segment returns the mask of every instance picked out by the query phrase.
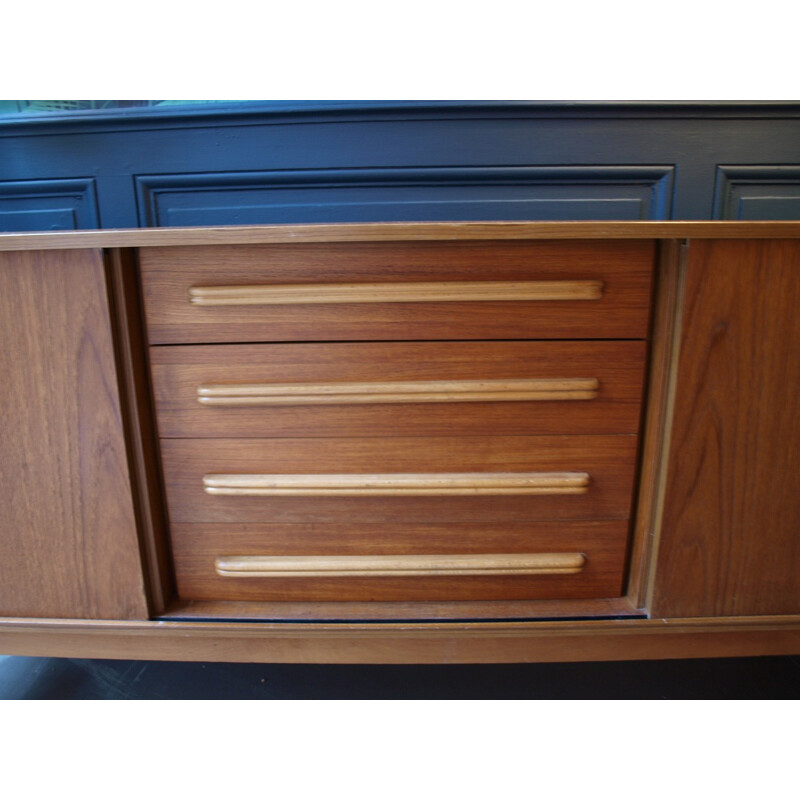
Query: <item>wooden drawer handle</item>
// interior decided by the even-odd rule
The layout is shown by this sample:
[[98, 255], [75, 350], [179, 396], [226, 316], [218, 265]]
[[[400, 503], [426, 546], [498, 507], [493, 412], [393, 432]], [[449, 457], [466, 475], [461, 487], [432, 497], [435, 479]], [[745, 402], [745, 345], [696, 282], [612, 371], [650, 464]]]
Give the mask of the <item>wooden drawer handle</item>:
[[586, 494], [591, 477], [585, 472], [536, 473], [459, 473], [379, 474], [214, 474], [204, 475], [203, 482], [205, 493], [219, 495], [270, 496], [377, 496], [538, 495]]
[[579, 573], [585, 565], [586, 557], [581, 553], [542, 553], [536, 554], [442, 555], [362, 556], [224, 556], [215, 560], [216, 571], [220, 576], [267, 578], [303, 577], [357, 577], [450, 576], [550, 575]]
[[595, 377], [570, 379], [487, 380], [333, 383], [303, 384], [216, 384], [202, 385], [197, 388], [197, 401], [203, 405], [228, 406], [309, 405], [352, 404], [487, 402], [586, 400], [597, 398], [600, 383]]
[[374, 303], [512, 301], [595, 300], [603, 296], [603, 282], [596, 280], [569, 280], [565, 281], [503, 281], [386, 283], [202, 286], [189, 288], [189, 299], [192, 304], [208, 306], [313, 304], [332, 303]]

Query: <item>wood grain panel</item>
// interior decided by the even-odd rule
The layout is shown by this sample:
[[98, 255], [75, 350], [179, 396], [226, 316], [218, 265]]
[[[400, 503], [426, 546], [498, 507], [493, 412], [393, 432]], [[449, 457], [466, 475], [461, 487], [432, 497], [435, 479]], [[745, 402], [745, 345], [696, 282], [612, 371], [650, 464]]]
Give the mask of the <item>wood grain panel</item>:
[[681, 308], [688, 243], [672, 240], [660, 243], [649, 357], [648, 381], [642, 428], [641, 450], [631, 543], [628, 597], [635, 608], [646, 608], [658, 543], [657, 539], [663, 506], [663, 490], [667, 469], [667, 460], [671, 428], [673, 391], [679, 345]]
[[284, 601], [270, 602], [211, 600], [177, 600], [160, 618], [166, 620], [186, 620], [313, 621], [331, 620], [346, 621], [448, 620], [452, 621], [477, 620], [538, 620], [643, 617], [642, 611], [635, 609], [625, 597], [546, 600], [492, 600], [435, 602], [430, 600], [411, 602], [290, 602]]
[[3, 434], [0, 444], [0, 612], [10, 615], [134, 619], [147, 617], [147, 611], [111, 337], [103, 262], [99, 251], [50, 251], [0, 255], [0, 400]]
[[800, 620], [797, 616], [726, 619], [645, 619], [557, 621], [390, 623], [286, 623], [198, 621], [108, 622], [48, 620], [39, 622], [21, 619], [0, 620], [0, 647], [5, 653], [36, 656], [267, 663], [473, 663], [562, 662], [650, 659], [729, 657], [795, 654], [800, 650]]
[[[609, 436], [475, 437], [435, 437], [335, 439], [270, 439], [162, 440], [162, 446], [170, 519], [175, 522], [386, 522], [392, 520], [408, 523], [450, 520], [500, 523], [540, 519], [628, 518], [630, 510], [636, 443], [634, 435]], [[584, 472], [590, 474], [588, 490], [582, 494], [526, 496], [439, 497], [259, 497], [212, 495], [205, 493], [203, 477], [210, 474], [284, 474], [289, 475], [423, 473], [451, 472], [454, 468], [464, 472]]]
[[[173, 529], [174, 552], [180, 600], [203, 600], [313, 602], [518, 600], [522, 599], [616, 597], [621, 594], [628, 525], [625, 519], [583, 522], [482, 524], [408, 524], [392, 521], [376, 524], [355, 523], [282, 525], [278, 524], [174, 524]], [[585, 554], [585, 562], [579, 573], [568, 575], [500, 576], [332, 577], [230, 578], [219, 575], [214, 565], [218, 558], [235, 553], [247, 556], [374, 556], [381, 557], [409, 555], [439, 556], [548, 553], [568, 552]]]
[[[158, 248], [142, 249], [141, 260], [150, 343], [170, 343], [444, 339], [542, 338], [642, 338], [646, 335], [654, 251], [653, 242], [622, 242], [494, 242], [490, 244], [463, 242], [372, 244], [310, 244], [255, 246]], [[190, 291], [198, 287], [253, 285], [383, 284], [390, 291], [399, 284], [429, 284], [433, 288], [443, 282], [493, 285], [499, 282], [525, 283], [530, 281], [583, 282], [602, 283], [602, 296], [599, 300], [485, 301], [337, 303], [309, 306], [200, 306], [190, 303]]]
[[677, 616], [797, 613], [800, 609], [800, 433], [797, 398], [800, 393], [800, 243], [785, 240], [769, 242], [735, 241], [693, 241], [690, 246], [672, 438], [660, 547], [652, 609], [655, 614]]
[[157, 615], [165, 609], [174, 595], [173, 571], [170, 563], [167, 520], [160, 470], [160, 460], [146, 343], [143, 336], [144, 324], [140, 299], [141, 290], [135, 256], [132, 251], [115, 250], [105, 253], [109, 289], [112, 335], [115, 342], [121, 404], [127, 439], [135, 510], [137, 514], [141, 552], [151, 615]]
[[[150, 348], [160, 436], [169, 438], [244, 437], [468, 435], [515, 435], [561, 433], [636, 433], [644, 374], [645, 342], [502, 342], [236, 345], [161, 347]], [[485, 381], [544, 379], [588, 379], [598, 380], [597, 396], [590, 400], [514, 402], [441, 402], [433, 403], [403, 402], [387, 404], [361, 403], [355, 408], [339, 405], [244, 407], [214, 407], [198, 402], [198, 387], [260, 383], [305, 385], [323, 382], [350, 386], [366, 382]]]

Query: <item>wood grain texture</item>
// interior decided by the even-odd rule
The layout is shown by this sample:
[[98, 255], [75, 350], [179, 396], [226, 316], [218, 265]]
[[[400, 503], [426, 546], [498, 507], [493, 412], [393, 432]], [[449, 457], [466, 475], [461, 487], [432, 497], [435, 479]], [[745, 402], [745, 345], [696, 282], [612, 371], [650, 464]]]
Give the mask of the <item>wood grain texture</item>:
[[[647, 328], [654, 249], [653, 242], [561, 242], [470, 242], [373, 244], [306, 244], [253, 246], [152, 248], [140, 252], [149, 338], [151, 343], [182, 343], [438, 339], [591, 338], [644, 338]], [[602, 282], [603, 292], [599, 300], [561, 300], [332, 303], [310, 305], [268, 306], [246, 305], [212, 307], [192, 305], [189, 299], [192, 288], [249, 285], [318, 285], [321, 281], [329, 284], [350, 283], [383, 284], [389, 292], [402, 285], [445, 282], [493, 285], [498, 282], [558, 281]]]
[[203, 487], [206, 494], [217, 495], [259, 497], [264, 496], [352, 497], [365, 496], [441, 496], [571, 495], [587, 493], [591, 480], [590, 474], [581, 472], [493, 472], [459, 473], [434, 472], [430, 473], [330, 474], [303, 474], [299, 475], [269, 474], [216, 474], [203, 476]]
[[597, 239], [718, 238], [800, 238], [800, 224], [792, 221], [670, 221], [594, 222], [568, 221], [560, 222], [544, 221], [540, 222], [476, 222], [320, 224], [133, 229], [90, 230], [17, 234], [0, 234], [0, 251], [41, 249], [110, 248], [172, 246], [203, 246], [225, 244], [277, 244], [305, 242], [446, 241], [458, 239], [468, 241], [567, 239]]
[[632, 607], [625, 597], [546, 600], [492, 600], [441, 602], [436, 601], [396, 602], [371, 601], [367, 602], [270, 602], [210, 600], [177, 600], [159, 617], [165, 620], [290, 621], [388, 621], [411, 620], [423, 621], [442, 620], [538, 620], [643, 617], [642, 611]]
[[146, 579], [146, 588], [151, 616], [161, 613], [172, 599], [175, 591], [172, 566], [170, 562], [165, 502], [161, 480], [154, 406], [150, 385], [151, 381], [145, 339], [137, 265], [133, 251], [114, 250], [106, 252], [107, 274], [109, 288], [112, 334], [116, 348], [121, 403], [128, 450], [134, 503], [140, 537], [140, 547]]
[[680, 318], [683, 294], [687, 245], [675, 240], [660, 242], [649, 355], [648, 382], [643, 413], [641, 451], [632, 536], [627, 595], [635, 607], [643, 609], [647, 606], [657, 548], [657, 536], [661, 528], [661, 516], [663, 509], [663, 489], [666, 475], [675, 381], [680, 340]]
[[522, 622], [420, 623], [304, 623], [143, 622], [111, 623], [53, 620], [37, 622], [22, 619], [0, 620], [0, 651], [11, 654], [65, 657], [275, 663], [513, 663], [729, 657], [793, 654], [800, 652], [800, 618], [796, 617], [732, 618], [723, 622], [713, 619], [683, 620], [679, 619]]
[[[633, 433], [637, 431], [644, 374], [645, 342], [490, 342], [238, 345], [151, 347], [150, 352], [160, 435], [167, 438], [303, 437], [445, 435], [516, 435], [558, 433]], [[584, 380], [588, 377], [599, 382], [596, 399], [584, 401], [537, 400], [533, 402], [510, 400], [490, 402], [467, 401], [418, 403], [416, 394], [409, 393], [409, 401], [386, 404], [360, 403], [356, 409], [342, 405], [317, 404], [313, 406], [217, 407], [198, 403], [198, 386], [215, 386], [220, 391], [237, 384], [313, 386], [323, 383], [348, 387], [350, 393], [361, 384], [422, 384], [518, 381], [523, 380]]]
[[598, 280], [526, 281], [485, 281], [441, 281], [382, 283], [338, 283], [282, 285], [273, 284], [261, 285], [251, 284], [239, 286], [205, 286], [189, 287], [189, 304], [211, 306], [274, 305], [302, 305], [372, 303], [486, 302], [499, 301], [600, 300], [603, 294], [603, 282]]
[[561, 400], [591, 400], [597, 398], [600, 382], [595, 378], [546, 379], [453, 381], [382, 382], [360, 383], [269, 384], [202, 384], [197, 386], [197, 402], [203, 405], [233, 406], [252, 405], [259, 406], [282, 405], [337, 405], [401, 403], [511, 402]]
[[0, 611], [10, 615], [132, 619], [148, 617], [112, 344], [103, 260], [99, 251], [4, 253], [0, 259], [0, 408], [3, 425], [0, 455]]
[[387, 556], [344, 555], [324, 556], [244, 556], [240, 555], [218, 556], [215, 560], [215, 570], [221, 577], [240, 578], [391, 577], [513, 576], [575, 574], [585, 568], [586, 556], [581, 553], [467, 554], [449, 555], [418, 554]]
[[[479, 524], [464, 522], [405, 523], [394, 520], [370, 524], [345, 521], [333, 524], [173, 524], [173, 543], [180, 600], [213, 600], [273, 602], [430, 602], [561, 598], [609, 598], [620, 597], [628, 526], [626, 519], [583, 522]], [[233, 579], [220, 576], [215, 567], [216, 560], [223, 555], [315, 557], [346, 556], [444, 556], [549, 553], [556, 552], [582, 553], [587, 558], [579, 574], [523, 576], [437, 576], [351, 577], [331, 576]], [[407, 608], [398, 608], [400, 618], [410, 619]]]
[[800, 608], [800, 487], [800, 421], [795, 400], [800, 392], [800, 313], [800, 246], [797, 242], [693, 241], [690, 248], [668, 477], [652, 611], [663, 616], [683, 616], [796, 613]]
[[[172, 522], [338, 522], [382, 522], [479, 521], [496, 523], [540, 519], [629, 518], [636, 446], [634, 435], [608, 436], [476, 437], [439, 437], [332, 439], [269, 439], [161, 440], [170, 518]], [[584, 472], [590, 475], [589, 491], [583, 494], [524, 496], [443, 497], [260, 497], [209, 495], [204, 490], [203, 477], [210, 474], [362, 474], [451, 472], [455, 467], [466, 472]]]

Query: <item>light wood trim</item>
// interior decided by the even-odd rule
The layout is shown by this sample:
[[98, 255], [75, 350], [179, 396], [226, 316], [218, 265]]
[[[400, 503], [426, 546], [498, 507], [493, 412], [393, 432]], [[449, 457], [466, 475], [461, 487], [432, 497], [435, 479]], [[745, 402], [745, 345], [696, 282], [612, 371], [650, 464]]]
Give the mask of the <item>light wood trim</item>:
[[116, 229], [84, 231], [15, 233], [0, 234], [0, 250], [68, 249], [98, 247], [142, 247], [175, 245], [256, 244], [348, 242], [561, 239], [746, 238], [800, 238], [800, 223], [793, 221], [720, 221], [664, 222], [639, 221], [627, 222], [567, 222], [481, 222], [324, 224], [133, 229]]
[[254, 496], [409, 496], [496, 495], [541, 495], [586, 494], [591, 479], [588, 473], [548, 472], [528, 473], [421, 473], [399, 474], [210, 474], [203, 477], [204, 490], [207, 494]]
[[214, 406], [322, 405], [345, 404], [492, 402], [583, 400], [596, 399], [600, 382], [595, 378], [576, 378], [572, 379], [540, 379], [378, 382], [267, 384], [208, 384], [197, 387], [197, 399], [200, 404]]
[[492, 576], [575, 574], [583, 569], [587, 558], [581, 553], [541, 553], [537, 554], [495, 554], [352, 556], [226, 556], [217, 558], [215, 562], [216, 573], [228, 577], [280, 578], [293, 577], [342, 577], [465, 576], [469, 575]]
[[192, 286], [188, 291], [190, 304], [209, 306], [381, 303], [507, 301], [556, 301], [599, 300], [603, 294], [603, 282], [598, 280], [550, 281], [472, 281], [381, 283], [254, 285], [222, 286]]

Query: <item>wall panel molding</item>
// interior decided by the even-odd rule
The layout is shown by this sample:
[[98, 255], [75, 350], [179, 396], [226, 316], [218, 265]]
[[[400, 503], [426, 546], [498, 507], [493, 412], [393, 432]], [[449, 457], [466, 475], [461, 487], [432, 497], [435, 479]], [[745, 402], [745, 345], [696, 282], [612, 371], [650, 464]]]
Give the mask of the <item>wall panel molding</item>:
[[713, 219], [730, 220], [800, 220], [800, 164], [790, 165], [755, 165], [717, 166], [714, 197]]
[[78, 229], [95, 229], [100, 227], [95, 180], [91, 178], [9, 181], [0, 181], [0, 231], [7, 232], [73, 230]]
[[737, 119], [792, 120], [800, 118], [800, 103], [792, 101], [514, 101], [266, 101], [185, 106], [167, 106], [142, 109], [114, 109], [35, 114], [13, 114], [0, 117], [0, 135], [67, 133], [77, 132], [86, 133], [215, 126], [268, 125], [354, 121], [359, 122], [458, 119], [523, 120], [564, 119], [619, 119], [652, 120], [675, 119]]
[[135, 176], [140, 227], [211, 225], [231, 225], [327, 222], [491, 220], [663, 220], [671, 217], [675, 167], [667, 165], [645, 166], [546, 166], [395, 168], [296, 170], [147, 175]]
[[[633, 103], [426, 101], [284, 101], [238, 105], [204, 105], [84, 115], [12, 115], [0, 120], [0, 209], [7, 230], [313, 222], [529, 220], [695, 220], [716, 218], [800, 219], [795, 189], [800, 133], [800, 103]], [[42, 198], [43, 193], [75, 180], [64, 200]], [[38, 197], [11, 191], [17, 184]]]

